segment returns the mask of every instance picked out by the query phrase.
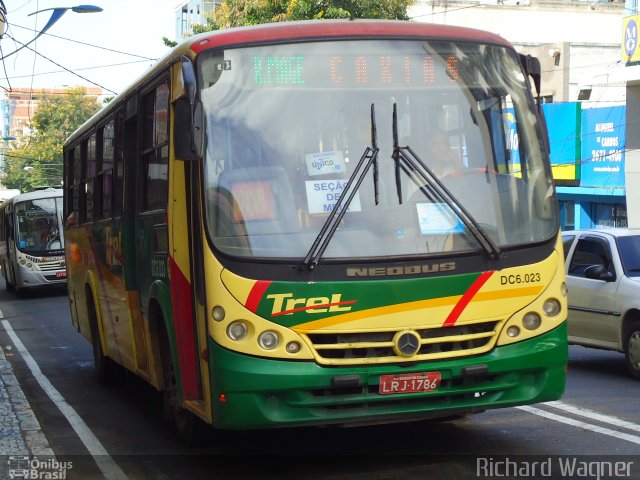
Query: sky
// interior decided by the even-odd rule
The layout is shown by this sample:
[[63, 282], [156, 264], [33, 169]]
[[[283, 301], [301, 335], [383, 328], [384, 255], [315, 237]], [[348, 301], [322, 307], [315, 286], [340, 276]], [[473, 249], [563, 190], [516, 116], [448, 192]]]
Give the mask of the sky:
[[[5, 57], [0, 68], [0, 85], [3, 89], [64, 87], [80, 85], [88, 87], [103, 87], [106, 97], [122, 92], [169, 50], [162, 41], [163, 36], [175, 41], [175, 14], [178, 0], [3, 0], [7, 10], [7, 31], [0, 40], [1, 57]], [[52, 15], [53, 11], [45, 11], [32, 15], [28, 15], [45, 9], [73, 7], [77, 5], [92, 5], [100, 7], [104, 10], [98, 13], [77, 13], [69, 10], [37, 40], [13, 54], [22, 45], [30, 41], [40, 32]]]

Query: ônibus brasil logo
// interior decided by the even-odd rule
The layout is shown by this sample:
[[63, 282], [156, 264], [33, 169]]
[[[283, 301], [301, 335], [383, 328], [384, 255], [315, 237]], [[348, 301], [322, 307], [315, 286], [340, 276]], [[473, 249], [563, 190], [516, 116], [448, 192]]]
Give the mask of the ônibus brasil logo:
[[73, 468], [72, 462], [68, 461], [60, 461], [54, 457], [42, 460], [37, 457], [31, 458], [27, 456], [8, 456], [8, 467], [9, 479], [56, 480], [67, 480], [67, 472]]

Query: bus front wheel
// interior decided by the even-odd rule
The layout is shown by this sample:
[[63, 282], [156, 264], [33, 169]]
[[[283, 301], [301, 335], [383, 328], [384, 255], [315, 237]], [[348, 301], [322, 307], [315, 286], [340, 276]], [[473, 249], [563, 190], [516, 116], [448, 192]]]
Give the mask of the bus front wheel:
[[96, 309], [92, 294], [89, 290], [87, 293], [87, 312], [90, 325], [91, 339], [96, 376], [100, 384], [105, 385], [110, 384], [113, 377], [113, 366], [111, 359], [106, 356], [101, 345], [100, 336], [98, 325]]
[[202, 427], [200, 419], [180, 405], [179, 385], [176, 368], [172, 356], [167, 334], [163, 329], [160, 336], [160, 350], [164, 382], [163, 397], [163, 404], [164, 416], [166, 420], [172, 423], [181, 441], [188, 445], [192, 445], [196, 443], [200, 436]]
[[[13, 272], [13, 268], [10, 273], [7, 266], [5, 265], [3, 268], [3, 274], [4, 272], [6, 290], [9, 292], [14, 292], [15, 290], [15, 286], [13, 282], [11, 281], [11, 277]], [[13, 276], [15, 280], [15, 275], [13, 275]]]

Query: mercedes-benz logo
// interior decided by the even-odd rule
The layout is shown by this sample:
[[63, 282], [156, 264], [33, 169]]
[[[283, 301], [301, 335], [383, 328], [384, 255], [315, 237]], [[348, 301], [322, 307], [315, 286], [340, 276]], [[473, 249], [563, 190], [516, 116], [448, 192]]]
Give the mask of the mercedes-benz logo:
[[396, 334], [394, 338], [394, 344], [393, 349], [397, 355], [405, 358], [414, 356], [419, 350], [421, 346], [421, 338], [415, 331], [401, 331]]

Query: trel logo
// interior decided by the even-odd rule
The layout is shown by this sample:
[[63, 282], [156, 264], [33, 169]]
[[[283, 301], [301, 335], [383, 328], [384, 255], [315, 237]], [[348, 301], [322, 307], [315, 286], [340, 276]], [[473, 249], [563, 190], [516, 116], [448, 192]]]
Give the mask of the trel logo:
[[272, 316], [289, 315], [299, 312], [305, 312], [310, 314], [344, 312], [351, 311], [351, 305], [357, 300], [342, 300], [342, 294], [331, 294], [331, 297], [325, 297], [295, 298], [293, 293], [283, 293], [281, 294], [275, 294], [267, 295], [267, 299], [273, 300]]

